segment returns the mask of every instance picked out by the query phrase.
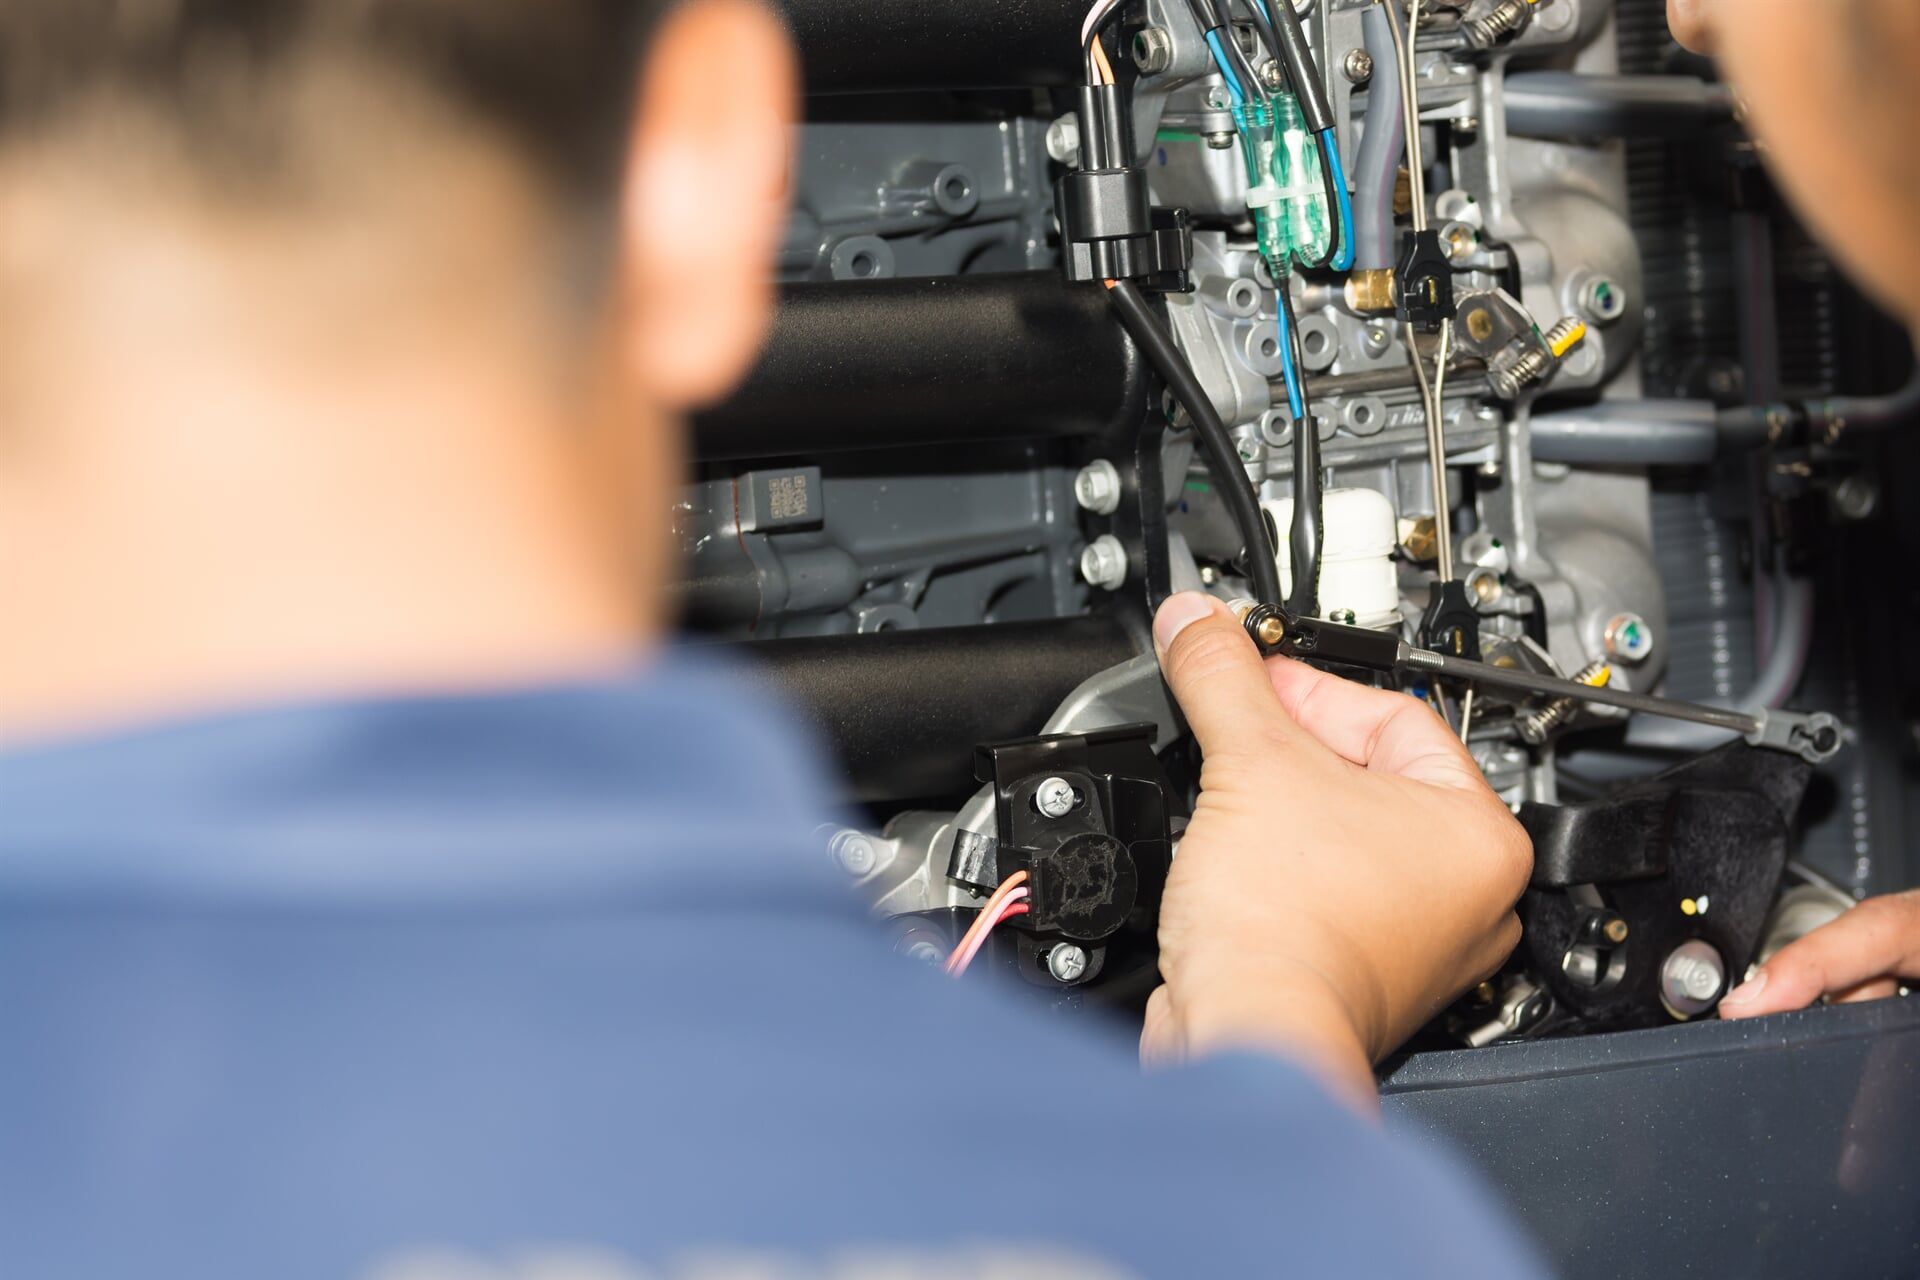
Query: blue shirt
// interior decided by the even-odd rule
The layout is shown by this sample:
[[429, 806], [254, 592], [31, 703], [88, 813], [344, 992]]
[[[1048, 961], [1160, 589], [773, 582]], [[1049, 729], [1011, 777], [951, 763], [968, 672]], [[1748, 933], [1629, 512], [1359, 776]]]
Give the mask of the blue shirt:
[[[271, 708], [0, 754], [0, 1274], [9, 1277], [531, 1277], [854, 1276], [873, 1257], [897, 1263], [885, 1276], [1515, 1276], [1533, 1273], [1529, 1255], [1459, 1167], [1354, 1119], [1287, 1064], [1245, 1058], [1144, 1078], [1119, 1032], [1046, 1016], [984, 974], [960, 983], [892, 956], [813, 838], [829, 788], [812, 742], [721, 675], [676, 659], [630, 678], [520, 692]], [[745, 1250], [766, 1268], [725, 1270]]]

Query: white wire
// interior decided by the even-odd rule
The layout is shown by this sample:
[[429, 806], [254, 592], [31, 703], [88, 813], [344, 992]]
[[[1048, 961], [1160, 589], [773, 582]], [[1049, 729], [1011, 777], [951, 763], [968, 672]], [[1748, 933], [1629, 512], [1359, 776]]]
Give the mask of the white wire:
[[1099, 0], [1088, 13], [1081, 30], [1081, 43], [1083, 50], [1090, 46], [1095, 32], [1108, 15], [1116, 8], [1121, 0]]

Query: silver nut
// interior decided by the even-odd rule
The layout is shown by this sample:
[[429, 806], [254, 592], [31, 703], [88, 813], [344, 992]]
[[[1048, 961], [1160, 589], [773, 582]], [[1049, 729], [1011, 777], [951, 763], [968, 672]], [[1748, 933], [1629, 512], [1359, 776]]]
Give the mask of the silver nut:
[[1623, 611], [1610, 619], [1603, 630], [1603, 645], [1609, 657], [1622, 664], [1635, 665], [1646, 661], [1653, 653], [1655, 641], [1651, 628], [1640, 615]]
[[1073, 810], [1077, 797], [1074, 787], [1066, 779], [1055, 776], [1043, 780], [1035, 790], [1033, 800], [1036, 809], [1041, 815], [1050, 819], [1058, 819], [1064, 817]]
[[1087, 952], [1078, 945], [1063, 942], [1055, 945], [1047, 954], [1047, 966], [1049, 974], [1060, 983], [1070, 983], [1079, 979], [1087, 970], [1089, 959]]
[[1078, 472], [1074, 484], [1075, 499], [1082, 508], [1097, 515], [1111, 515], [1119, 508], [1123, 483], [1118, 470], [1111, 461], [1101, 458], [1089, 463]]
[[1129, 570], [1127, 553], [1121, 541], [1112, 535], [1103, 535], [1087, 546], [1082, 553], [1079, 566], [1082, 577], [1091, 585], [1102, 590], [1116, 590], [1126, 582]]
[[1375, 70], [1373, 58], [1364, 48], [1352, 48], [1346, 54], [1342, 64], [1343, 73], [1350, 82], [1357, 85], [1370, 82]]
[[1139, 71], [1145, 75], [1155, 75], [1166, 71], [1172, 62], [1173, 46], [1169, 33], [1165, 29], [1157, 27], [1146, 27], [1135, 34], [1131, 47], [1132, 58]]

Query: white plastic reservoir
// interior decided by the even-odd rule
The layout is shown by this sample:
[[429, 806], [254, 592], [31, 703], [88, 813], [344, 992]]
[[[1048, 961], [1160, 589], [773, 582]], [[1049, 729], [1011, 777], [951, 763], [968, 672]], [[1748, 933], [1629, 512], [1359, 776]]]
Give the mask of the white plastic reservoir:
[[[1319, 616], [1344, 622], [1349, 611], [1358, 626], [1381, 629], [1399, 626], [1402, 620], [1397, 570], [1392, 557], [1399, 539], [1395, 508], [1386, 496], [1372, 489], [1327, 489], [1322, 502], [1324, 531], [1319, 597]], [[1292, 592], [1290, 533], [1294, 505], [1291, 499], [1263, 500], [1262, 505], [1274, 518], [1279, 532], [1278, 567], [1284, 590]]]

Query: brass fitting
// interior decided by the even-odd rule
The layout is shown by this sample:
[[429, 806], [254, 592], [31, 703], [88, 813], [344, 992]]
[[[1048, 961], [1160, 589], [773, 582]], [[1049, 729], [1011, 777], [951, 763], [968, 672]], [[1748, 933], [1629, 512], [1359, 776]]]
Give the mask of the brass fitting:
[[1386, 312], [1394, 309], [1394, 271], [1385, 268], [1357, 270], [1351, 273], [1344, 287], [1346, 301], [1352, 310], [1361, 314]]

